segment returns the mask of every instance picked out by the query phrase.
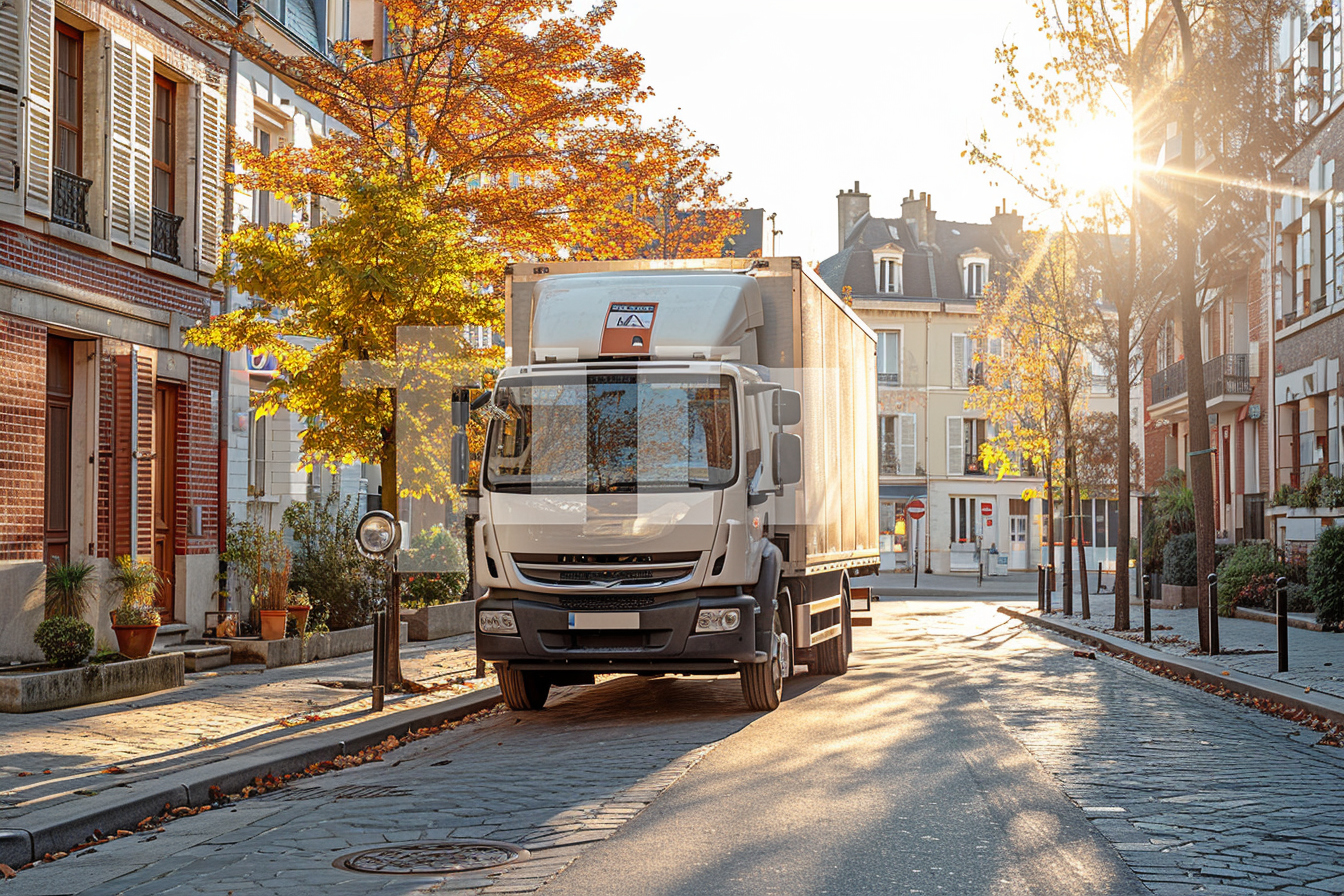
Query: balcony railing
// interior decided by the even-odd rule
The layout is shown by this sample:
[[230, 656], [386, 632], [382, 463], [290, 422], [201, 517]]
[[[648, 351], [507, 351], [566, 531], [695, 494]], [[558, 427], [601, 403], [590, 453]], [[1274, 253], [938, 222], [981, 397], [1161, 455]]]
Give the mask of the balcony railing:
[[878, 372], [877, 375], [877, 381], [879, 385], [886, 386], [900, 386], [900, 376], [899, 372], [891, 373]]
[[[1204, 363], [1205, 398], [1220, 395], [1251, 395], [1250, 357], [1247, 353], [1221, 355]], [[1151, 404], [1158, 404], [1178, 398], [1187, 393], [1187, 380], [1186, 361], [1182, 359], [1153, 375]]]
[[153, 210], [151, 251], [153, 256], [169, 261], [175, 264], [181, 264], [179, 245], [179, 231], [183, 218], [156, 208]]
[[985, 475], [987, 471], [977, 452], [977, 454], [971, 455], [965, 455], [964, 464], [964, 473], [967, 475]]
[[54, 222], [86, 233], [90, 232], [87, 213], [87, 200], [92, 181], [59, 169], [53, 169], [51, 218]]

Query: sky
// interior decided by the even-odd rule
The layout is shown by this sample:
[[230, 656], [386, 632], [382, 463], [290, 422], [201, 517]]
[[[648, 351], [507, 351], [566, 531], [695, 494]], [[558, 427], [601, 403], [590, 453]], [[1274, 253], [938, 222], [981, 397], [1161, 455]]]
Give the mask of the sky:
[[[719, 145], [718, 170], [733, 173], [727, 190], [736, 198], [777, 214], [777, 254], [819, 261], [838, 251], [837, 193], [859, 181], [875, 215], [896, 217], [907, 193], [929, 192], [940, 220], [987, 222], [1002, 201], [1030, 215], [1033, 207], [1025, 195], [961, 157], [967, 140], [989, 127], [1010, 150], [1013, 130], [989, 101], [1000, 73], [993, 52], [1004, 40], [1044, 50], [1026, 0], [621, 0], [604, 36], [610, 43], [639, 52], [646, 62], [646, 81], [657, 94], [640, 110], [649, 122], [678, 114], [699, 137]], [[1104, 147], [1074, 152], [1080, 170], [1096, 169], [1090, 157], [1108, 151]]]

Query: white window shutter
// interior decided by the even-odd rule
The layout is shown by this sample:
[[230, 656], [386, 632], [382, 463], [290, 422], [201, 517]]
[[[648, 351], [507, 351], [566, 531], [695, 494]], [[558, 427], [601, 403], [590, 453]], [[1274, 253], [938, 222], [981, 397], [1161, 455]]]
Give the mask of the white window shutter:
[[26, 185], [26, 207], [30, 212], [49, 218], [51, 206], [53, 127], [54, 3], [50, 0], [29, 0], [27, 87], [26, 94], [27, 124], [26, 159], [23, 174]]
[[900, 433], [899, 454], [899, 470], [901, 474], [911, 475], [915, 473], [917, 465], [917, 455], [916, 414], [899, 414]]
[[963, 334], [952, 334], [952, 387], [957, 388], [966, 388], [967, 384], [966, 374], [968, 365], [967, 344], [967, 337]]
[[[19, 41], [0, 40], [0, 191], [12, 192], [18, 190], [18, 179], [21, 168], [20, 120], [21, 110], [19, 99], [21, 92], [21, 61]], [[19, 30], [16, 0], [0, 0], [0, 34], [18, 35]]]
[[964, 475], [964, 433], [963, 418], [959, 416], [948, 416], [947, 421], [947, 474], [951, 476]]
[[200, 164], [198, 168], [199, 210], [198, 214], [199, 230], [197, 242], [199, 249], [198, 268], [207, 273], [214, 273], [219, 261], [224, 201], [223, 168], [225, 122], [224, 107], [219, 91], [202, 83], [200, 91]]
[[134, 49], [130, 41], [114, 33], [109, 43], [109, 92], [111, 108], [110, 125], [110, 235], [112, 240], [127, 246], [132, 245], [134, 210], [133, 168], [135, 115], [134, 102], [135, 74]]
[[133, 219], [132, 246], [146, 253], [150, 252], [152, 233], [152, 142], [154, 122], [153, 111], [153, 54], [146, 46], [134, 45], [134, 112], [132, 185], [133, 189]]

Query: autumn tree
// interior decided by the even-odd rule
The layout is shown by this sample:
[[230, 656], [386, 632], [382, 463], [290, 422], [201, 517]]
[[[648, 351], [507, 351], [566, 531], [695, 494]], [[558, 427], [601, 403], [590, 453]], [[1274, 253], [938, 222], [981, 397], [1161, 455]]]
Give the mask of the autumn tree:
[[743, 203], [731, 199], [724, 190], [732, 174], [720, 175], [711, 167], [719, 152], [717, 146], [697, 138], [678, 117], [662, 122], [649, 132], [647, 145], [623, 170], [623, 194], [600, 222], [586, 234], [587, 242], [575, 250], [574, 257], [600, 259], [641, 258], [695, 258], [720, 257], [744, 229], [739, 209]]
[[[1005, 472], [1004, 459], [1020, 451], [1034, 459], [1044, 456], [1047, 475], [1052, 481], [1057, 469], [1063, 479], [1063, 541], [1066, 545], [1062, 585], [1065, 613], [1072, 614], [1073, 560], [1067, 549], [1073, 542], [1073, 505], [1078, 496], [1076, 453], [1078, 422], [1086, 411], [1091, 379], [1089, 345], [1099, 337], [1101, 313], [1095, 299], [1095, 280], [1080, 266], [1076, 239], [1069, 232], [1029, 234], [1021, 258], [987, 289], [975, 335], [980, 346], [976, 360], [984, 366], [983, 384], [972, 386], [970, 402], [1002, 430], [984, 454]], [[1089, 611], [1084, 567], [1083, 604], [1085, 616]], [[992, 341], [1002, 344], [999, 352], [985, 351]], [[1079, 567], [1084, 566], [1079, 539]]]

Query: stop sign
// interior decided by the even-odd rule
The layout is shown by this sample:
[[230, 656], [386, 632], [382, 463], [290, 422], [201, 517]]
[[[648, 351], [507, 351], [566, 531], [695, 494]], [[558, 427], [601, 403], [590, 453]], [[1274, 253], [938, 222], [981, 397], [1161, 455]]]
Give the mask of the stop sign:
[[916, 498], [907, 503], [906, 515], [913, 520], [918, 520], [922, 519], [926, 511], [925, 503], [920, 499]]

